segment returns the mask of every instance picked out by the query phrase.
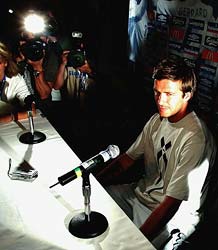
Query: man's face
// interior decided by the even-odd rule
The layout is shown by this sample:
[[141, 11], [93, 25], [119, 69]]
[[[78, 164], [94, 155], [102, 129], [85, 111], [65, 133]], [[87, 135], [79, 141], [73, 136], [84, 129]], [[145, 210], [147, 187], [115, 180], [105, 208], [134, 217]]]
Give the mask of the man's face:
[[181, 89], [182, 84], [181, 81], [173, 81], [166, 79], [162, 79], [164, 80], [155, 80], [154, 83], [154, 95], [156, 103], [159, 113], [161, 117], [167, 118], [172, 122], [176, 122], [183, 118], [187, 113], [188, 100], [191, 98], [184, 97], [184, 95]]

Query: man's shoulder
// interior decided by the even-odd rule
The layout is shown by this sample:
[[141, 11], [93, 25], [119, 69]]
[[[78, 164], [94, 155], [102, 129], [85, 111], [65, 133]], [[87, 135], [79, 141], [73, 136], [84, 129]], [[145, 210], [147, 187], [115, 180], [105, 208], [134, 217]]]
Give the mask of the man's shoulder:
[[190, 128], [188, 129], [193, 129], [201, 131], [209, 131], [209, 128], [205, 121], [195, 112], [193, 111], [186, 116], [187, 119], [183, 122]]
[[158, 120], [160, 120], [161, 122], [160, 115], [158, 113], [154, 113], [150, 118], [149, 121]]
[[161, 123], [161, 118], [159, 114], [157, 113], [155, 113], [155, 115], [154, 113], [146, 123], [143, 130], [146, 131], [150, 131], [150, 133], [152, 133], [157, 130]]
[[156, 114], [153, 114], [147, 122], [147, 125], [152, 125], [158, 123], [158, 124], [161, 123], [161, 118], [159, 114], [158, 113], [154, 113]]

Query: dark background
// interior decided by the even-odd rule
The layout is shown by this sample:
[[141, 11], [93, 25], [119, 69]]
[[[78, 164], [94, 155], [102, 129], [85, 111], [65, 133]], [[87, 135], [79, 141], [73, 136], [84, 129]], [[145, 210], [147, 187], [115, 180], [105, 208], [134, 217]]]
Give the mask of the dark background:
[[[97, 85], [93, 95], [89, 99], [88, 108], [89, 112], [76, 114], [74, 113], [66, 115], [72, 116], [73, 124], [70, 130], [66, 130], [63, 123], [63, 127], [59, 132], [81, 160], [85, 160], [112, 144], [118, 145], [121, 151], [126, 150], [142, 128], [145, 122], [153, 112], [153, 95], [147, 92], [144, 83], [139, 76], [131, 72], [128, 57], [128, 23], [129, 1], [119, 0], [94, 0], [90, 1], [84, 0], [69, 1], [59, 0], [41, 0], [31, 1], [27, 0], [17, 1], [6, 1], [2, 10], [4, 18], [4, 25], [2, 25], [0, 36], [1, 40], [13, 44], [22, 29], [22, 24], [23, 18], [28, 10], [50, 10], [57, 20], [59, 27], [59, 33], [61, 38], [71, 36], [72, 31], [77, 30], [81, 30], [84, 36], [85, 46], [87, 54], [95, 61], [98, 78]], [[6, 11], [10, 8], [14, 10], [14, 14], [10, 14]]]
[[[109, 72], [111, 67], [116, 68], [125, 67], [127, 56], [127, 36], [128, 12], [129, 2], [122, 0], [118, 1], [112, 0], [94, 0], [90, 1], [82, 0], [67, 1], [63, 0], [42, 0], [30, 1], [26, 0], [18, 1], [11, 0], [9, 1], [5, 1], [3, 9], [1, 11], [1, 15], [3, 14], [4, 25], [2, 25], [1, 32], [1, 39], [12, 41], [21, 29], [23, 17], [24, 17], [28, 10], [50, 10], [54, 15], [59, 25], [59, 32], [61, 36], [71, 35], [72, 31], [76, 30], [80, 30], [83, 32], [88, 52], [94, 57], [98, 63], [100, 72]], [[10, 14], [6, 11], [10, 8], [14, 10], [14, 14]]]

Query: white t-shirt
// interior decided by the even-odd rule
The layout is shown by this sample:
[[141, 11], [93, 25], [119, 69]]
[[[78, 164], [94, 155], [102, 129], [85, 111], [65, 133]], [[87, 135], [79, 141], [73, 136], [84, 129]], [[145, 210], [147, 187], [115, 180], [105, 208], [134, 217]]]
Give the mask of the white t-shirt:
[[70, 66], [65, 68], [64, 76], [64, 80], [65, 82], [63, 88], [60, 90], [62, 90], [63, 100], [67, 99], [68, 100], [74, 100], [79, 99], [82, 92], [84, 93], [93, 83], [93, 79], [89, 78], [88, 74], [75, 69], [75, 68]]
[[25, 81], [23, 77], [19, 74], [18, 75], [11, 77], [12, 78], [7, 77], [2, 91], [0, 101], [1, 101], [0, 108], [0, 114], [5, 114], [9, 112], [13, 109], [13, 106], [11, 105], [14, 101], [16, 99], [21, 103], [19, 104], [24, 105], [24, 100], [29, 94], [30, 96], [30, 91], [29, 91]]

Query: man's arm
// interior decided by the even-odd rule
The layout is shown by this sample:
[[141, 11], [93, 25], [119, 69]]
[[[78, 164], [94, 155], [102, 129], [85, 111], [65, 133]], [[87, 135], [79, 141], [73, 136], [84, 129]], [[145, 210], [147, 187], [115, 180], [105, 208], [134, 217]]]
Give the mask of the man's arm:
[[160, 232], [163, 228], [175, 214], [177, 211], [182, 201], [183, 200], [179, 200], [172, 197], [166, 196], [164, 200], [154, 209], [150, 215], [144, 223], [140, 228], [142, 232], [150, 241], [154, 239]]
[[68, 60], [67, 58], [70, 51], [63, 51], [61, 58], [62, 61], [59, 66], [57, 72], [56, 76], [56, 80], [55, 80], [53, 88], [57, 90], [61, 89], [64, 84], [64, 76], [65, 68], [67, 64], [67, 60]]
[[102, 184], [105, 185], [109, 185], [115, 183], [117, 180], [122, 174], [123, 173], [132, 166], [135, 161], [129, 157], [126, 153], [123, 153], [123, 154], [116, 158], [101, 171], [97, 174], [96, 175], [97, 180]]
[[46, 99], [50, 96], [52, 88], [53, 83], [52, 82], [48, 82], [45, 80], [43, 66], [42, 67], [43, 62], [43, 58], [38, 61], [34, 61], [28, 60], [28, 64], [32, 65], [34, 72], [35, 72], [34, 76], [36, 91], [37, 89], [38, 94], [42, 100]]
[[13, 119], [13, 115], [11, 114], [7, 114], [3, 115], [0, 115], [0, 123], [7, 123], [12, 121]]

